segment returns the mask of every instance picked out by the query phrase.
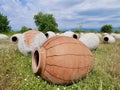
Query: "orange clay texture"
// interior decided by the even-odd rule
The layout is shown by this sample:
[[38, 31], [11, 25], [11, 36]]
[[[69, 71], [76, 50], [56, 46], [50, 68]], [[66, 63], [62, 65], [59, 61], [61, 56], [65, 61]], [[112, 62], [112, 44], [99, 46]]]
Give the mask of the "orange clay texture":
[[[40, 66], [37, 72], [41, 77], [49, 82], [51, 82], [55, 84], [70, 84], [84, 77], [90, 72], [93, 67], [93, 56], [91, 52], [83, 43], [78, 40], [69, 37], [61, 36], [57, 36], [52, 38], [51, 38], [46, 41], [42, 46], [40, 49], [38, 49], [40, 56]], [[41, 52], [42, 50], [42, 54]]]
[[24, 33], [25, 41], [26, 45], [29, 47], [32, 42], [33, 44], [34, 39], [37, 34], [40, 34], [40, 32], [36, 30], [31, 30], [29, 31], [28, 31]]

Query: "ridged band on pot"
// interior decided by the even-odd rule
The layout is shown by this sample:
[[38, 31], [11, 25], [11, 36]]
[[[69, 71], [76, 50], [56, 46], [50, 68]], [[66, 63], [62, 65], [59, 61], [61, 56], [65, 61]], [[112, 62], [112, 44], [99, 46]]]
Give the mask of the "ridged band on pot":
[[68, 84], [72, 83], [77, 80], [87, 75], [86, 74], [92, 69], [93, 65], [93, 56], [91, 52], [83, 43], [78, 40], [69, 37], [61, 36], [57, 36], [52, 38], [51, 38], [46, 41], [40, 48], [36, 48], [32, 54], [32, 66], [33, 72], [38, 74], [44, 79], [50, 82], [57, 84]]

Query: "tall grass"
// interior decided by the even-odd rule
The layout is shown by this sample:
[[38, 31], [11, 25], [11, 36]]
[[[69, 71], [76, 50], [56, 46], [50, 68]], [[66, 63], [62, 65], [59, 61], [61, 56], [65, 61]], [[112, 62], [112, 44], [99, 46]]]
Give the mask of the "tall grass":
[[120, 40], [119, 40], [114, 44], [103, 44], [101, 43], [97, 50], [92, 52], [94, 56], [94, 67], [92, 71], [84, 78], [80, 80], [79, 80], [71, 85], [65, 86], [67, 85], [55, 85], [51, 83], [49, 83], [43, 80], [40, 76], [36, 76], [33, 72], [31, 67], [31, 56], [27, 57], [28, 56], [24, 56], [20, 53], [19, 52], [16, 45], [12, 44], [7, 40], [5, 41], [0, 41], [0, 90], [120, 90], [120, 49]]

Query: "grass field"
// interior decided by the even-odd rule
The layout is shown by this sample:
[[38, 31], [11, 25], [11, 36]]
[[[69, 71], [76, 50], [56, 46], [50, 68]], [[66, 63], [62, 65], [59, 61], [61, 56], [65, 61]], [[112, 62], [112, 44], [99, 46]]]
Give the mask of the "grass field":
[[0, 40], [0, 90], [120, 90], [120, 40], [116, 40], [118, 41], [114, 44], [105, 44], [101, 43], [97, 50], [92, 52], [94, 56], [94, 67], [92, 71], [84, 78], [80, 80], [79, 80], [71, 85], [65, 86], [67, 85], [56, 85], [49, 83], [45, 81], [39, 76], [37, 76], [33, 73], [31, 64], [31, 56], [27, 57], [28, 56], [24, 56], [20, 53], [19, 52], [16, 45], [9, 42], [9, 40], [3, 41], [4, 40]]

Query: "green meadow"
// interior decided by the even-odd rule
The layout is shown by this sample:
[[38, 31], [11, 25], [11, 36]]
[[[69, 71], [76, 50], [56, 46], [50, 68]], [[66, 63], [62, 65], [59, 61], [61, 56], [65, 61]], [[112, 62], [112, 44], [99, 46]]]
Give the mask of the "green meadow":
[[92, 51], [94, 58], [94, 66], [91, 72], [84, 78], [77, 81], [70, 85], [55, 85], [44, 80], [39, 76], [35, 75], [32, 70], [32, 64], [31, 60], [32, 60], [31, 56], [24, 56], [19, 52], [16, 44], [12, 44], [9, 40], [0, 40], [0, 90], [120, 90], [120, 40], [117, 40], [117, 42], [113, 44], [106, 44], [100, 43], [99, 47], [94, 51]]

